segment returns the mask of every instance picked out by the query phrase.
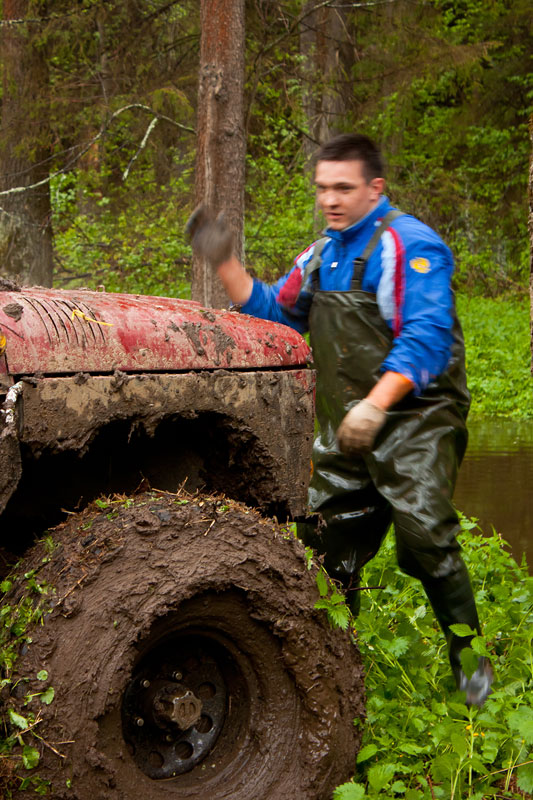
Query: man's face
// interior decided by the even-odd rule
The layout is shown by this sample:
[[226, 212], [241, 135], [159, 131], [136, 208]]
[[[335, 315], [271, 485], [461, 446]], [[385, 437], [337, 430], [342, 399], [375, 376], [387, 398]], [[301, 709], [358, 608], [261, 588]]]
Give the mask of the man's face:
[[340, 161], [321, 160], [316, 164], [315, 181], [318, 201], [330, 228], [337, 230], [342, 230], [352, 225], [361, 219], [377, 205], [384, 187], [384, 178], [375, 178], [368, 183], [363, 174], [363, 164], [360, 160]]

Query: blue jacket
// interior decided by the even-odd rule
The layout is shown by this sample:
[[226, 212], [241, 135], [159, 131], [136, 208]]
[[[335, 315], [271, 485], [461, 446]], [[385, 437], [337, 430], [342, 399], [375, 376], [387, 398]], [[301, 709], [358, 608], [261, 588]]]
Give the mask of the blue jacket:
[[[454, 299], [450, 283], [454, 267], [451, 251], [432, 229], [410, 215], [405, 215], [393, 221], [367, 262], [362, 289], [376, 294], [381, 314], [393, 333], [393, 344], [381, 367], [384, 372], [389, 370], [403, 374], [415, 384], [415, 393], [420, 394], [429, 383], [445, 371], [451, 352]], [[308, 330], [308, 315], [312, 299], [309, 281], [302, 285], [306, 265], [313, 254], [314, 243], [297, 257], [290, 272], [271, 286], [254, 279], [252, 295], [242, 309], [243, 313], [283, 323], [303, 333]], [[322, 261], [319, 272], [321, 289], [327, 291], [347, 291], [350, 287], [354, 258], [361, 256], [378, 223], [392, 207], [384, 195], [375, 209], [351, 227], [341, 231], [327, 229], [325, 235], [329, 237], [322, 252]]]

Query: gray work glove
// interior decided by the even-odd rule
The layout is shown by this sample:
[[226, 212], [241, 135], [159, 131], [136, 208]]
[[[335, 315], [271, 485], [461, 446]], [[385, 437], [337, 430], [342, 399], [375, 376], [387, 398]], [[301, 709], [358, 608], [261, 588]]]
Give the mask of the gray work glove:
[[233, 233], [227, 225], [223, 212], [216, 216], [205, 206], [200, 204], [190, 216], [186, 226], [186, 232], [191, 242], [191, 246], [196, 255], [207, 260], [214, 269], [224, 262], [229, 260], [233, 253]]
[[347, 412], [337, 431], [337, 439], [341, 451], [347, 455], [367, 452], [371, 450], [377, 435], [386, 421], [386, 412], [376, 406], [367, 399], [363, 399]]

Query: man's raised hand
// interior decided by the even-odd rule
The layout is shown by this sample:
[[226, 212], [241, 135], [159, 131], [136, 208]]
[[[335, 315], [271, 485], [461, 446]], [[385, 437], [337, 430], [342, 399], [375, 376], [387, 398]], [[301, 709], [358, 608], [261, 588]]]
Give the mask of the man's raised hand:
[[233, 253], [233, 234], [226, 222], [223, 211], [216, 216], [204, 205], [200, 205], [192, 213], [186, 225], [186, 232], [190, 240], [194, 253], [198, 256], [207, 260], [214, 269], [230, 259]]

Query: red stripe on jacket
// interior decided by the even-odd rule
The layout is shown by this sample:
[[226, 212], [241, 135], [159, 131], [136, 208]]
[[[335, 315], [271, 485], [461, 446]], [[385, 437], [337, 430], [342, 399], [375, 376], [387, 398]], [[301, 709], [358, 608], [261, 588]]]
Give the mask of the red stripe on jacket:
[[393, 322], [393, 333], [396, 338], [401, 332], [403, 322], [402, 313], [405, 291], [405, 250], [401, 239], [398, 234], [393, 228], [389, 228], [389, 231], [392, 235], [395, 247], [394, 287], [395, 310], [395, 314]]
[[294, 307], [298, 298], [301, 289], [303, 277], [303, 270], [299, 263], [300, 259], [308, 253], [315, 245], [311, 244], [294, 259], [295, 266], [293, 270], [289, 275], [286, 282], [281, 288], [276, 299], [278, 303], [288, 308]]
[[295, 304], [298, 298], [300, 292], [302, 281], [302, 271], [297, 267], [289, 276], [287, 280], [280, 290], [277, 297], [277, 302], [282, 305], [288, 308], [292, 308]]

